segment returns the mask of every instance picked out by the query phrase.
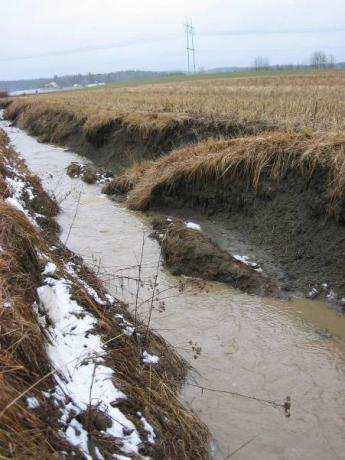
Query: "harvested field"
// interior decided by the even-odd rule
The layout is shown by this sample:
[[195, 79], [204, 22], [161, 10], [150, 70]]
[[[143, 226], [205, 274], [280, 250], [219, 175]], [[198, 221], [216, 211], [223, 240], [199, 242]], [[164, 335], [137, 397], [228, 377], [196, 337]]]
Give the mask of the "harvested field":
[[1, 335], [0, 428], [0, 455], [5, 458], [49, 458], [62, 456], [81, 458], [106, 458], [118, 454], [125, 458], [208, 458], [209, 431], [190, 412], [182, 407], [178, 400], [178, 389], [189, 367], [162, 338], [154, 334], [129, 314], [125, 305], [111, 297], [94, 274], [87, 269], [82, 260], [66, 248], [58, 238], [58, 228], [53, 218], [59, 207], [43, 190], [38, 179], [29, 172], [24, 163], [9, 145], [7, 137], [0, 131], [0, 221]]
[[205, 79], [166, 84], [145, 85], [133, 87], [107, 87], [103, 89], [17, 98], [7, 108], [6, 116], [44, 141], [69, 146], [75, 151], [90, 158], [96, 163], [117, 171], [137, 161], [154, 158], [175, 148], [211, 137], [237, 137], [274, 129], [298, 131], [306, 129], [319, 132], [344, 129], [345, 109], [345, 72], [337, 71], [279, 76]]

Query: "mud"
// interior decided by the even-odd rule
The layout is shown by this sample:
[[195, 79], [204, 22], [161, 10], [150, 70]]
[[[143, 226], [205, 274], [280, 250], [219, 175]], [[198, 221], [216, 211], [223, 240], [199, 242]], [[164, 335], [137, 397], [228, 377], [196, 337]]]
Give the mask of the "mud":
[[322, 284], [328, 283], [325, 295], [330, 296], [331, 288], [336, 294], [332, 301], [342, 302], [341, 298], [345, 295], [345, 265], [342, 256], [345, 252], [345, 227], [342, 222], [342, 216], [337, 220], [329, 216], [325, 194], [325, 179], [321, 170], [307, 181], [295, 172], [290, 172], [279, 182], [274, 182], [268, 178], [263, 178], [259, 190], [254, 190], [251, 184], [245, 181], [233, 183], [227, 181], [208, 184], [207, 188], [197, 184], [178, 183], [168, 189], [157, 190], [151, 202], [151, 208], [171, 212], [171, 209], [187, 208], [199, 210], [202, 214], [215, 221], [222, 222], [229, 234], [238, 234], [251, 245], [256, 245], [258, 252], [266, 252], [279, 268], [276, 274], [277, 279], [284, 277], [285, 289], [301, 292], [308, 295], [312, 288], [316, 288], [321, 296]]
[[177, 218], [156, 217], [152, 222], [154, 231], [151, 236], [160, 243], [165, 264], [173, 274], [178, 275], [195, 276], [207, 280], [223, 282], [248, 293], [267, 296], [282, 297], [283, 295], [277, 284], [273, 283], [260, 273], [261, 269], [237, 259], [227, 252], [223, 250], [200, 230], [197, 225], [192, 222], [186, 222]]
[[[28, 104], [15, 111], [9, 111], [11, 121], [19, 127], [27, 130], [33, 135], [37, 136], [41, 142], [47, 142], [65, 146], [77, 153], [91, 160], [97, 165], [118, 172], [138, 161], [153, 159], [174, 149], [188, 144], [195, 143], [207, 138], [236, 137], [258, 133], [264, 131], [278, 129], [275, 125], [259, 120], [254, 122], [242, 123], [228, 118], [218, 119], [205, 119], [193, 114], [183, 119], [174, 118], [174, 114], [171, 114], [171, 121], [162, 128], [133, 125], [123, 122], [120, 117], [87, 131], [83, 128], [86, 120], [77, 121], [69, 111], [60, 111], [47, 108], [44, 112], [26, 117], [26, 108], [31, 104], [28, 100]], [[152, 113], [151, 118], [158, 118], [158, 114]]]

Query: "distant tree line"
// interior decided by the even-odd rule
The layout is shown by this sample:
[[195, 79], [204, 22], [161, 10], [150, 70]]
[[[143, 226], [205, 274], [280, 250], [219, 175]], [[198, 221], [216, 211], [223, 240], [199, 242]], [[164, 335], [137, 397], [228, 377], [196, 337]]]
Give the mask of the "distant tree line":
[[107, 73], [93, 73], [58, 76], [56, 75], [51, 78], [46, 78], [30, 79], [11, 81], [0, 81], [0, 90], [11, 92], [16, 91], [23, 91], [41, 88], [53, 81], [60, 87], [72, 87], [75, 85], [85, 86], [90, 84], [103, 83], [116, 83], [137, 80], [142, 80], [154, 78], [161, 78], [173, 75], [183, 74], [183, 72], [159, 72], [135, 70], [129, 70]]
[[[183, 75], [185, 72], [160, 72], [136, 70], [121, 71], [108, 73], [93, 73], [58, 76], [56, 75], [52, 78], [46, 78], [30, 79], [10, 81], [0, 81], [0, 91], [5, 91], [7, 92], [32, 90], [42, 88], [49, 83], [54, 82], [61, 88], [65, 88], [72, 87], [76, 85], [85, 86], [100, 83], [119, 83], [137, 80], [138, 81], [154, 78], [162, 78], [177, 75]], [[334, 56], [328, 55], [322, 51], [315, 51], [311, 56], [308, 63], [300, 64], [293, 64], [271, 65], [269, 59], [263, 56], [256, 56], [251, 67], [227, 67], [205, 70], [200, 68], [198, 73], [215, 73], [240, 72], [254, 70], [258, 72], [268, 70], [274, 70], [281, 71], [285, 70], [322, 69], [330, 69], [332, 68], [345, 69], [345, 62], [336, 63]]]
[[321, 69], [334, 68], [336, 64], [335, 56], [331, 55], [327, 55], [322, 51], [315, 51], [311, 56], [310, 61], [310, 65], [315, 69]]
[[310, 57], [309, 63], [305, 64], [295, 64], [273, 65], [271, 66], [268, 58], [262, 56], [258, 56], [254, 59], [252, 67], [255, 71], [274, 70], [287, 70], [312, 68], [316, 70], [327, 69], [331, 69], [336, 67], [341, 68], [345, 68], [345, 63], [341, 63], [337, 66], [335, 58], [333, 55], [326, 55], [326, 53], [322, 51], [314, 51]]

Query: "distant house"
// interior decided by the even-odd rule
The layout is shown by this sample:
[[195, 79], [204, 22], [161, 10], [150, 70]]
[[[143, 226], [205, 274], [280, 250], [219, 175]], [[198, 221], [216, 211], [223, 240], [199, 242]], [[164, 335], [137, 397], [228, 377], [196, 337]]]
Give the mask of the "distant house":
[[51, 81], [51, 82], [45, 84], [44, 87], [44, 88], [48, 88], [55, 89], [59, 88], [59, 86], [55, 81]]
[[102, 86], [106, 84], [102, 82], [103, 83], [96, 82], [95, 83], [91, 83], [86, 85], [86, 87], [90, 88], [93, 87]]

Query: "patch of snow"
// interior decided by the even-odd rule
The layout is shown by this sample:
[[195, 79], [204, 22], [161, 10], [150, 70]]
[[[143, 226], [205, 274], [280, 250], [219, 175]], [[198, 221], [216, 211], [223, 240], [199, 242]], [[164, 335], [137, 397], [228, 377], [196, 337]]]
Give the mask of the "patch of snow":
[[104, 458], [100, 451], [99, 450], [97, 446], [96, 446], [94, 450], [95, 450], [95, 454], [97, 459], [100, 460], [104, 460]]
[[57, 268], [55, 264], [51, 262], [48, 262], [45, 267], [43, 273], [42, 271], [42, 275], [53, 275], [56, 271]]
[[77, 275], [74, 268], [72, 263], [69, 263], [65, 265], [66, 271], [73, 277], [84, 287], [87, 292], [98, 304], [102, 305], [106, 305], [106, 302], [104, 301], [99, 297], [97, 292], [82, 279]]
[[122, 314], [116, 314], [115, 317], [121, 322], [121, 326], [124, 326], [123, 331], [127, 336], [132, 336], [135, 330], [135, 328], [132, 323], [131, 323], [124, 319], [124, 318]]
[[248, 261], [249, 257], [247, 256], [243, 256], [235, 254], [236, 255], [233, 255], [234, 258], [239, 261], [243, 263], [248, 264]]
[[23, 192], [26, 186], [26, 184], [21, 180], [16, 178], [14, 179], [7, 177], [5, 178], [5, 182], [9, 185], [12, 190], [13, 194], [17, 197], [21, 197], [21, 195]]
[[105, 294], [106, 299], [107, 299], [110, 304], [110, 305], [114, 305], [115, 303], [115, 298], [109, 294]]
[[75, 419], [72, 419], [66, 431], [66, 437], [71, 444], [78, 448], [85, 454], [87, 459], [92, 459], [92, 457], [89, 453], [88, 442], [88, 434], [81, 424]]
[[35, 197], [35, 196], [33, 192], [33, 188], [31, 186], [27, 186], [26, 188], [26, 192], [29, 199], [31, 202]]
[[330, 291], [327, 293], [326, 298], [328, 301], [333, 302], [337, 300], [337, 295], [331, 288]]
[[186, 227], [192, 229], [196, 230], [201, 231], [201, 226], [198, 224], [191, 222], [186, 222]]
[[249, 266], [255, 270], [256, 271], [261, 273], [262, 271], [262, 270], [258, 265], [256, 262], [251, 262], [248, 256], [243, 256], [235, 254], [235, 255], [232, 256], [237, 260]]
[[128, 336], [132, 336], [135, 330], [135, 327], [131, 326], [126, 326], [124, 330], [124, 333]]
[[153, 428], [142, 415], [141, 412], [138, 412], [139, 417], [140, 415], [140, 420], [143, 425], [145, 431], [147, 432], [148, 436], [148, 441], [152, 444], [156, 443], [155, 442], [156, 435]]
[[[47, 346], [47, 352], [53, 367], [58, 371], [55, 375], [57, 386], [54, 396], [61, 401], [65, 401], [65, 395], [69, 396], [72, 402], [65, 405], [61, 421], [68, 424], [65, 436], [72, 444], [80, 447], [89, 456], [87, 441], [87, 434], [74, 417], [69, 422], [69, 415], [72, 410], [78, 414], [86, 410], [89, 404], [98, 405], [98, 409], [109, 415], [112, 420], [112, 426], [106, 429], [105, 433], [116, 438], [122, 438], [124, 453], [137, 454], [141, 439], [133, 423], [125, 417], [120, 410], [112, 405], [114, 401], [127, 398], [124, 394], [114, 386], [112, 380], [114, 376], [114, 371], [103, 364], [105, 355], [101, 338], [93, 330], [97, 322], [96, 318], [84, 309], [74, 300], [70, 296], [70, 283], [64, 279], [57, 280], [47, 277], [44, 285], [37, 289], [41, 306], [52, 322], [52, 326], [48, 327], [51, 338], [50, 342]], [[124, 435], [123, 427], [130, 434]]]
[[32, 218], [29, 216], [28, 212], [23, 206], [20, 202], [19, 200], [14, 197], [7, 197], [5, 201], [23, 213], [28, 217], [29, 217], [32, 222]]
[[27, 397], [26, 400], [27, 404], [29, 409], [34, 409], [38, 407], [39, 407], [39, 401], [34, 397]]
[[159, 361], [159, 357], [154, 355], [149, 354], [146, 350], [143, 353], [143, 362], [146, 364], [157, 364]]
[[5, 201], [9, 204], [13, 206], [23, 213], [29, 218], [30, 222], [37, 226], [36, 221], [29, 215], [28, 211], [25, 207], [25, 203], [22, 197], [23, 192], [26, 188], [26, 184], [22, 180], [17, 178], [13, 179], [6, 176], [5, 181], [9, 186], [12, 191], [13, 197], [8, 197]]
[[3, 305], [4, 307], [5, 308], [11, 308], [12, 306], [11, 302], [10, 301], [6, 301], [6, 303], [5, 301]]
[[313, 299], [319, 295], [320, 293], [320, 291], [315, 288], [313, 288], [308, 292], [307, 297]]

